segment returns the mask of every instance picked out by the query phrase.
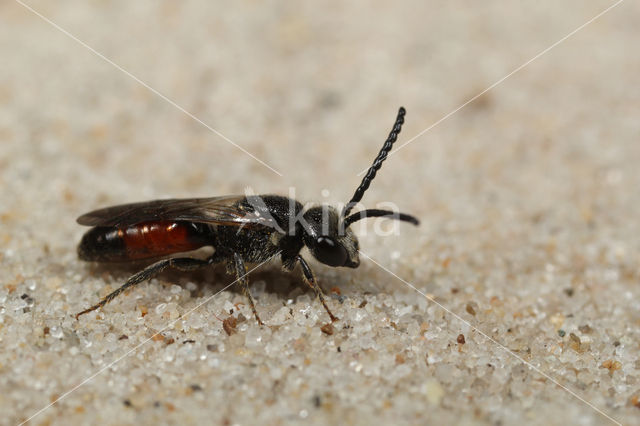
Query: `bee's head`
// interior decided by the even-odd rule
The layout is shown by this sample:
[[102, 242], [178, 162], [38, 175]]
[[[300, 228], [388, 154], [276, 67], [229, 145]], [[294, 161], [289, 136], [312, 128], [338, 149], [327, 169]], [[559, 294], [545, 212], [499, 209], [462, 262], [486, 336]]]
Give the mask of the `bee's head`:
[[355, 268], [359, 266], [359, 258], [358, 253], [359, 245], [357, 237], [350, 229], [340, 230], [339, 212], [334, 207], [326, 205], [310, 207], [304, 214], [305, 224], [303, 234], [303, 239], [305, 244], [316, 259], [324, 264], [335, 267], [348, 267]]
[[330, 266], [343, 266], [355, 268], [359, 265], [359, 258], [358, 254], [359, 246], [357, 237], [349, 228], [351, 224], [367, 217], [386, 217], [418, 225], [419, 221], [413, 216], [389, 210], [371, 209], [362, 210], [349, 215], [354, 206], [359, 203], [391, 149], [401, 129], [406, 111], [402, 106], [399, 111], [394, 125], [386, 141], [351, 199], [340, 213], [333, 207], [325, 205], [310, 208], [303, 214], [306, 222], [303, 238], [305, 245], [309, 248], [314, 257], [321, 262]]

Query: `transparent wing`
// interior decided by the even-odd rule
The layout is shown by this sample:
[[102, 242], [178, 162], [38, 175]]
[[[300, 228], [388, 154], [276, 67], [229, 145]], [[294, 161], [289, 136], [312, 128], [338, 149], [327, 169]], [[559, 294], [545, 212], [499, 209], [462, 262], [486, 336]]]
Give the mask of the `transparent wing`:
[[79, 224], [89, 226], [115, 226], [130, 225], [142, 222], [153, 221], [167, 221], [171, 220], [188, 221], [203, 223], [221, 224], [231, 226], [245, 226], [264, 224], [264, 218], [242, 203], [244, 196], [235, 195], [209, 198], [167, 199], [119, 205], [92, 211], [81, 216], [76, 220]]

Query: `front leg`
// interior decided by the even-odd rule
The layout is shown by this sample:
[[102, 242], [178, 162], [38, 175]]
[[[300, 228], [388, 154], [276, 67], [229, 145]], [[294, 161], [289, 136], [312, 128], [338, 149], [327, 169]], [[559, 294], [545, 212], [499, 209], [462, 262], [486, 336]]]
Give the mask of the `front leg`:
[[243, 292], [249, 300], [252, 311], [259, 324], [260, 325], [264, 325], [257, 312], [254, 301], [250, 293], [248, 284], [248, 280], [246, 275], [247, 271], [244, 261], [238, 253], [234, 253], [233, 261], [237, 276], [237, 280], [243, 288]]
[[339, 318], [335, 317], [330, 310], [326, 303], [322, 290], [319, 286], [316, 280], [310, 267], [304, 259], [299, 254], [295, 257], [297, 261], [301, 266], [305, 282], [312, 288], [313, 288], [324, 307], [330, 317], [332, 322], [339, 320]]

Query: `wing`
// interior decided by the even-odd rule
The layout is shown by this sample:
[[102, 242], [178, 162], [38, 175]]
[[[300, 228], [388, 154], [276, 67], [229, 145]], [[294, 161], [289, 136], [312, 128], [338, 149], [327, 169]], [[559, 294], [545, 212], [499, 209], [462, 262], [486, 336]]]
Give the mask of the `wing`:
[[130, 225], [142, 222], [153, 221], [167, 221], [171, 220], [188, 221], [236, 226], [257, 225], [264, 221], [261, 216], [248, 209], [241, 203], [245, 196], [222, 196], [224, 197], [157, 200], [113, 206], [93, 211], [80, 216], [77, 220], [79, 224], [89, 226], [117, 226]]

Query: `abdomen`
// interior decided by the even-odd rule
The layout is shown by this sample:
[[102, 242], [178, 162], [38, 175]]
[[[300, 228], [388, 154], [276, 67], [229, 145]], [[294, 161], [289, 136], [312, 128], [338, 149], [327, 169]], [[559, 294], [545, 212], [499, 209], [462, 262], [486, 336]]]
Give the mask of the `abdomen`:
[[84, 234], [78, 247], [78, 255], [80, 259], [88, 261], [121, 262], [161, 257], [176, 253], [194, 250], [207, 245], [214, 245], [213, 236], [208, 226], [198, 223], [174, 221], [158, 221], [141, 223], [124, 227], [94, 227]]

